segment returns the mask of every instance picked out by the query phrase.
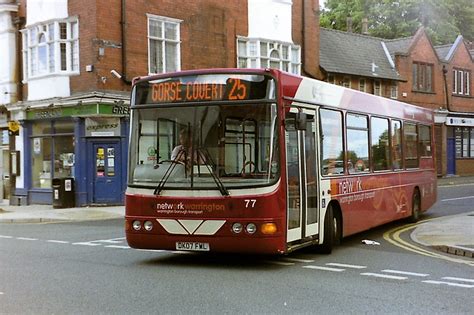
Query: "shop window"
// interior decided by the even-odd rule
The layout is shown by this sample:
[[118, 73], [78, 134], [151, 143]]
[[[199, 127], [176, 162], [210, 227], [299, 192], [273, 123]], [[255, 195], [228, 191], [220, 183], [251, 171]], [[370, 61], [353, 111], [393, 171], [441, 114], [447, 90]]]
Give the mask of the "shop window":
[[54, 123], [48, 122], [37, 122], [32, 125], [32, 133], [33, 135], [30, 139], [31, 150], [32, 188], [51, 188], [51, 180], [55, 177], [74, 177], [75, 154], [74, 153], [74, 138], [73, 134], [74, 126], [73, 122], [58, 122]]

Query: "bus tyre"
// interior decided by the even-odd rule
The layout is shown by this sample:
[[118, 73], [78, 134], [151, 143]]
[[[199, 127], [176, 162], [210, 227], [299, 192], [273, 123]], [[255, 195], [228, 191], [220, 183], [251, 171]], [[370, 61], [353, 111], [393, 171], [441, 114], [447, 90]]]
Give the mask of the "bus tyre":
[[340, 225], [339, 222], [338, 217], [334, 215], [334, 211], [332, 205], [329, 205], [326, 212], [324, 223], [324, 236], [323, 243], [319, 247], [319, 251], [324, 254], [330, 254], [335, 244], [339, 234], [338, 230]]
[[415, 189], [412, 200], [412, 211], [411, 215], [409, 219], [410, 222], [414, 223], [418, 221], [420, 216], [420, 194], [418, 189]]

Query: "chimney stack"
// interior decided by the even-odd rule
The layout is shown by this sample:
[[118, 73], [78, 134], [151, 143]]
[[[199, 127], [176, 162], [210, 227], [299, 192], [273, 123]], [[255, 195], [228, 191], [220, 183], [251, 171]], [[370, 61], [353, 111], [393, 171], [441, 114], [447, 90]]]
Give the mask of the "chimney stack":
[[353, 31], [352, 24], [353, 26], [353, 21], [351, 16], [349, 16], [349, 18], [348, 16], [346, 20], [347, 26], [347, 32], [348, 32], [352, 33]]
[[361, 30], [363, 35], [367, 35], [369, 34], [368, 31], [368, 20], [367, 18], [363, 18], [361, 24], [362, 24], [361, 26]]

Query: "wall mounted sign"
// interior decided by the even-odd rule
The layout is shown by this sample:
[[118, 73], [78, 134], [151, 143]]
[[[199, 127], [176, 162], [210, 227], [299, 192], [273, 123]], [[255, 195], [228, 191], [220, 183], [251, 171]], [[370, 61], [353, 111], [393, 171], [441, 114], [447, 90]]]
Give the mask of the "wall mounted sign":
[[120, 136], [121, 132], [121, 127], [119, 118], [111, 118], [93, 117], [89, 117], [85, 119], [85, 135], [92, 137], [107, 137]]

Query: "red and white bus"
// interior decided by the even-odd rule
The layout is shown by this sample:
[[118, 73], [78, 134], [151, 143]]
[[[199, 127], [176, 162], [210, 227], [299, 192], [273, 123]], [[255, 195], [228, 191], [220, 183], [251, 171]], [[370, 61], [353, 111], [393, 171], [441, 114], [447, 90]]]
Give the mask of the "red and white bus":
[[223, 252], [284, 254], [305, 246], [317, 245], [327, 254], [343, 237], [403, 218], [410, 218], [414, 221], [437, 200], [437, 182], [434, 157], [433, 114], [430, 110], [272, 69], [214, 69], [180, 72], [136, 79], [132, 93], [128, 189], [126, 193], [126, 239], [132, 248]]

